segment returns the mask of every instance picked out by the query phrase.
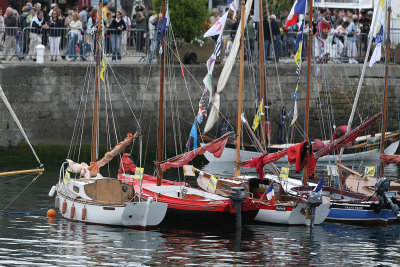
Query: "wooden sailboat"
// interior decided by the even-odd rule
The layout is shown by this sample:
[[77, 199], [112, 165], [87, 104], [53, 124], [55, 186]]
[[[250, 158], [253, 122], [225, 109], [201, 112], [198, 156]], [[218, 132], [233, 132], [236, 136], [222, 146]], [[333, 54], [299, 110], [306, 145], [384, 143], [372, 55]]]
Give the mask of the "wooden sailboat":
[[[99, 129], [98, 128], [98, 109], [100, 70], [102, 39], [103, 34], [102, 29], [102, 23], [99, 23], [97, 36], [95, 88], [94, 95], [93, 127], [92, 132], [93, 133], [91, 158], [92, 162], [89, 167], [86, 163], [78, 164], [69, 160], [61, 165], [59, 179], [58, 183], [50, 189], [49, 196], [52, 197], [56, 192], [55, 203], [55, 207], [59, 209], [64, 218], [71, 220], [87, 223], [140, 228], [144, 228], [158, 225], [164, 219], [167, 208], [167, 204], [158, 202], [150, 197], [145, 200], [140, 197], [140, 193], [134, 189], [132, 185], [113, 178], [104, 177], [100, 175], [99, 169], [119, 154], [130, 144], [137, 135], [128, 134], [127, 138], [104, 156], [101, 160], [97, 161]], [[102, 1], [99, 1], [98, 16], [98, 21], [102, 21]]]

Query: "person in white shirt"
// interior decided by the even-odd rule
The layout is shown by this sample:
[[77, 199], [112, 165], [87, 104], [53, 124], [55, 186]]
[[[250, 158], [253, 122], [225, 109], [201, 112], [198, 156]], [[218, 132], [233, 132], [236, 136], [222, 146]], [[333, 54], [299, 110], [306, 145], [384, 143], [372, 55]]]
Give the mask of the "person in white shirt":
[[333, 61], [336, 62], [340, 62], [340, 59], [344, 46], [345, 39], [348, 34], [347, 31], [347, 29], [350, 23], [348, 22], [350, 21], [345, 21], [334, 30], [335, 34], [334, 41], [336, 43], [337, 47], [336, 51], [336, 55]]
[[126, 17], [126, 13], [124, 9], [121, 9], [120, 14], [121, 12], [122, 19], [125, 23], [126, 27], [126, 30], [122, 32], [121, 37], [121, 42], [120, 47], [121, 55], [123, 56], [127, 55], [127, 41], [130, 36], [131, 22], [130, 18], [127, 15]]

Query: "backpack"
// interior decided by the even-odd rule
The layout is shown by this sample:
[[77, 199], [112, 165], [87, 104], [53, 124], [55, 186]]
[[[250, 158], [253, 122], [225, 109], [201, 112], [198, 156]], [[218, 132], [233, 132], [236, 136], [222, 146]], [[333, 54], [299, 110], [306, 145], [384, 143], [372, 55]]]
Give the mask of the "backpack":
[[18, 21], [18, 25], [20, 29], [21, 30], [22, 30], [27, 27], [27, 23], [26, 20], [27, 14], [23, 13], [22, 13], [19, 18]]

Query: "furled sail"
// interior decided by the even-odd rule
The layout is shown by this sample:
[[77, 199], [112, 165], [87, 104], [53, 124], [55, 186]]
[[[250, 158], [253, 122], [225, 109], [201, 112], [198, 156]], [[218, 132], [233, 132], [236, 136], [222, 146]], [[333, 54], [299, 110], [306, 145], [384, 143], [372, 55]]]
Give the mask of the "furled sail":
[[220, 157], [229, 137], [233, 132], [228, 132], [219, 138], [207, 144], [196, 149], [162, 162], [157, 162], [156, 164], [161, 166], [162, 172], [170, 168], [177, 168], [181, 167], [185, 165], [195, 158], [197, 155], [201, 155], [208, 151], [208, 152], [213, 154], [216, 158]]
[[[220, 100], [220, 94], [223, 90], [226, 84], [232, 70], [240, 45], [241, 28], [239, 27], [237, 30], [230, 54], [229, 54], [225, 63], [219, 79], [218, 81], [216, 93], [213, 95], [212, 102], [213, 104], [208, 118], [204, 129], [204, 133], [208, 132], [214, 125], [218, 120], [219, 116]], [[245, 6], [245, 21], [247, 21], [252, 6], [253, 0], [248, 0]]]
[[400, 155], [394, 155], [380, 154], [381, 161], [383, 164], [383, 166], [386, 166], [390, 164], [400, 164]]

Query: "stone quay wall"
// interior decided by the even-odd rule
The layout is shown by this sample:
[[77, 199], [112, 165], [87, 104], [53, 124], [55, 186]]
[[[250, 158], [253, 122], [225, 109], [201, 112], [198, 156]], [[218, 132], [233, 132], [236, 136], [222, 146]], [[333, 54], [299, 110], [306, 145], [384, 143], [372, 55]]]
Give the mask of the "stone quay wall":
[[[90, 144], [93, 107], [93, 81], [94, 65], [76, 63], [46, 65], [28, 64], [0, 64], [0, 84], [32, 143], [50, 145], [69, 145], [75, 124], [81, 101], [87, 98], [82, 89], [89, 91], [88, 97], [82, 143]], [[157, 141], [157, 135], [160, 71], [159, 66], [144, 64], [117, 64], [107, 70], [110, 77], [108, 81], [112, 106], [118, 129], [119, 138], [123, 138], [127, 132], [135, 131], [139, 126], [131, 112], [131, 108], [140, 124], [144, 137], [144, 142], [155, 148]], [[312, 66], [310, 104], [310, 138], [329, 138], [329, 126], [333, 122], [339, 126], [347, 123], [362, 68], [361, 64], [354, 65], [342, 64], [328, 64], [328, 66], [316, 65]], [[206, 65], [188, 65], [183, 78], [179, 66], [166, 68], [165, 85], [165, 132], [167, 136], [167, 146], [171, 148], [184, 145], [189, 135], [203, 87], [202, 81], [206, 73]], [[283, 104], [291, 111], [294, 105], [293, 96], [296, 84], [296, 66], [292, 64], [281, 64], [277, 67], [279, 79], [274, 65], [270, 64], [266, 67], [267, 100], [272, 104], [269, 113], [272, 129], [272, 139], [274, 139]], [[377, 64], [371, 69], [367, 68], [357, 112], [353, 126], [358, 125], [360, 120], [381, 111], [384, 87], [384, 64]], [[256, 110], [256, 99], [259, 94], [259, 82], [257, 66], [245, 65], [245, 72], [243, 101], [243, 110], [251, 124]], [[229, 116], [232, 124], [236, 126], [239, 74], [239, 66], [235, 65], [221, 97], [221, 111], [224, 116]], [[15, 146], [23, 141], [22, 137], [3, 103], [0, 103], [0, 146]], [[399, 129], [397, 93], [400, 75], [397, 66], [391, 66], [389, 75], [388, 122], [389, 130]], [[302, 76], [299, 88], [297, 129], [294, 133], [294, 140], [303, 139], [306, 81], [306, 64], [302, 64]], [[100, 93], [100, 127], [101, 131], [100, 142], [106, 140], [104, 89]], [[216, 65], [213, 77], [213, 83], [216, 87], [223, 65]], [[290, 123], [290, 119], [286, 118], [286, 128]], [[85, 79], [87, 73], [92, 73], [90, 78]], [[215, 134], [216, 126], [209, 134]], [[114, 131], [111, 131], [111, 140], [113, 140]]]

